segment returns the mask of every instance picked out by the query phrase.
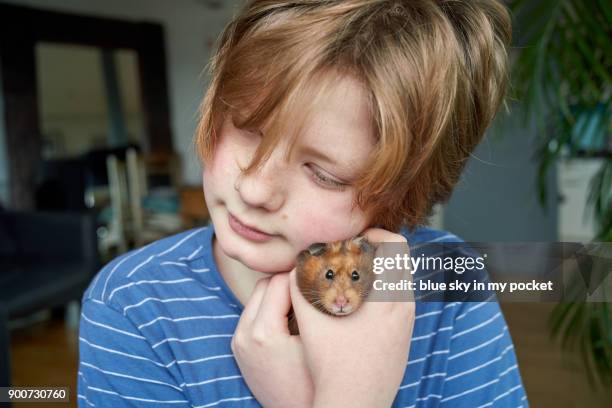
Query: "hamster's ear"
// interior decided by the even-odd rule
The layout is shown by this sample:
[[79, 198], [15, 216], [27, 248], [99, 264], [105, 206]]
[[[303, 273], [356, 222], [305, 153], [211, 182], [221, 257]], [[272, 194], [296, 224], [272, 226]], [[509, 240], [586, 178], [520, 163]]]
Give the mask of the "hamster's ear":
[[306, 249], [301, 251], [300, 252], [297, 257], [296, 267], [301, 268], [309, 257], [314, 256], [320, 256], [324, 254], [327, 248], [327, 245], [323, 243], [315, 243], [310, 246]]
[[327, 243], [314, 243], [308, 247], [306, 251], [311, 255], [314, 256], [319, 256], [323, 255], [326, 251], [327, 247]]
[[374, 253], [376, 249], [376, 245], [368, 240], [365, 236], [358, 236], [354, 238], [353, 237], [352, 243], [358, 246], [362, 252], [374, 254]]
[[302, 250], [298, 255], [296, 261], [296, 266], [298, 269], [302, 267], [304, 264], [306, 260], [310, 255], [310, 253], [306, 250]]

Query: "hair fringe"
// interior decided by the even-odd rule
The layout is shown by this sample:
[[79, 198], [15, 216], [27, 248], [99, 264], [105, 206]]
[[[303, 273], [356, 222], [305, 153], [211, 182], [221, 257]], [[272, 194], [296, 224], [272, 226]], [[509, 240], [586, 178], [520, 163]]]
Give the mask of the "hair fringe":
[[290, 124], [298, 124], [295, 140], [317, 99], [323, 97], [334, 76], [351, 75], [359, 81], [367, 91], [377, 145], [363, 172], [355, 183], [355, 203], [370, 216], [371, 223], [396, 232], [403, 224], [410, 229], [426, 224], [434, 205], [448, 200], [471, 153], [482, 139], [486, 130], [504, 101], [508, 84], [507, 48], [511, 40], [511, 19], [506, 7], [498, 0], [347, 0], [343, 1], [317, 0], [288, 1], [274, 0], [252, 0], [247, 2], [223, 31], [209, 66], [211, 82], [200, 106], [200, 115], [194, 141], [195, 148], [203, 162], [212, 161], [223, 119], [227, 113], [240, 115], [240, 125], [250, 127], [269, 125], [268, 130], [246, 172], [254, 171], [267, 159]]

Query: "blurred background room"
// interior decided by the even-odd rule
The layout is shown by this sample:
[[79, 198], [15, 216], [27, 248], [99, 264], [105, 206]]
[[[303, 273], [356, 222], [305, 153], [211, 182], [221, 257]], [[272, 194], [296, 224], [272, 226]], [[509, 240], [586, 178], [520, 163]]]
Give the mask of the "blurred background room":
[[[192, 144], [198, 107], [209, 80], [205, 68], [218, 36], [242, 0], [0, 0], [0, 386], [70, 387], [70, 402], [46, 406], [76, 406], [79, 307], [83, 292], [100, 267], [118, 255], [160, 238], [209, 223], [201, 182], [201, 168]], [[429, 225], [452, 232], [468, 242], [612, 242], [611, 40], [612, 4], [602, 0], [520, 0], [507, 2], [513, 13], [512, 82], [507, 109], [501, 112], [470, 159], [449, 203], [437, 205]], [[559, 303], [501, 303], [514, 343], [529, 402], [534, 407], [612, 407], [612, 311], [608, 302], [567, 305]]]

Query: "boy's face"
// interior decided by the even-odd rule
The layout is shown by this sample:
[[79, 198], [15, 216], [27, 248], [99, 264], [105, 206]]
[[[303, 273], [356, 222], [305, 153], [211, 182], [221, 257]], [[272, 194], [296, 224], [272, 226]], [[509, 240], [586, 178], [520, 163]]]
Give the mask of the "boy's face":
[[[352, 182], [374, 147], [374, 139], [364, 91], [356, 80], [348, 77], [334, 84], [332, 91], [315, 109], [301, 136], [297, 140], [291, 157], [286, 161], [287, 140], [281, 140], [260, 170], [248, 175], [243, 175], [238, 165], [244, 168], [249, 164], [260, 141], [260, 136], [253, 132], [236, 128], [228, 117], [223, 125], [212, 163], [206, 163], [203, 172], [203, 184], [206, 202], [221, 252], [218, 256], [227, 256], [239, 261], [250, 269], [266, 273], [289, 271], [294, 267], [297, 254], [313, 243], [347, 239], [362, 232], [368, 225], [367, 215], [360, 208], [351, 209], [354, 198], [354, 187], [335, 184]], [[254, 236], [242, 230], [236, 219], [267, 234]], [[327, 157], [329, 161], [320, 156], [317, 151]]]

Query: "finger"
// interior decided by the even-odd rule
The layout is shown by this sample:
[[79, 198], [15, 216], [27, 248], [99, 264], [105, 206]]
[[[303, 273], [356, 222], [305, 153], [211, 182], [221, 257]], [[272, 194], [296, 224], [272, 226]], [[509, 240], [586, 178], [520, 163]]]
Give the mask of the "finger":
[[289, 289], [289, 273], [277, 273], [271, 279], [267, 287], [256, 317], [254, 324], [263, 324], [265, 327], [275, 331], [289, 332], [287, 324], [287, 315], [291, 305], [291, 301]]
[[251, 296], [247, 302], [243, 311], [240, 319], [239, 324], [251, 324], [256, 318], [267, 288], [270, 282], [270, 278], [263, 278], [258, 280]]
[[[378, 277], [388, 282], [400, 282], [404, 280], [411, 281], [413, 276], [412, 271], [412, 264], [410, 260], [411, 254], [410, 248], [407, 240], [403, 235], [394, 233], [380, 228], [368, 228], [363, 234], [369, 241], [378, 243], [375, 255], [378, 258], [389, 258], [394, 260], [392, 268], [384, 271], [383, 275]], [[400, 301], [409, 301], [413, 299], [411, 290], [400, 293], [396, 293], [392, 297], [396, 299], [401, 297]], [[399, 264], [397, 261], [399, 256]]]
[[394, 242], [407, 243], [407, 239], [403, 235], [394, 233], [380, 228], [368, 228], [362, 233], [369, 241], [374, 242]]
[[395, 258], [395, 254], [399, 254], [401, 258], [405, 254], [410, 257], [410, 249], [407, 240], [403, 235], [394, 233], [380, 228], [369, 228], [362, 233], [369, 241], [384, 245], [377, 245], [376, 252], [376, 257], [391, 257]]
[[319, 313], [306, 299], [302, 294], [297, 283], [297, 272], [294, 268], [289, 274], [289, 286], [292, 306], [297, 317], [308, 313], [313, 312]]

